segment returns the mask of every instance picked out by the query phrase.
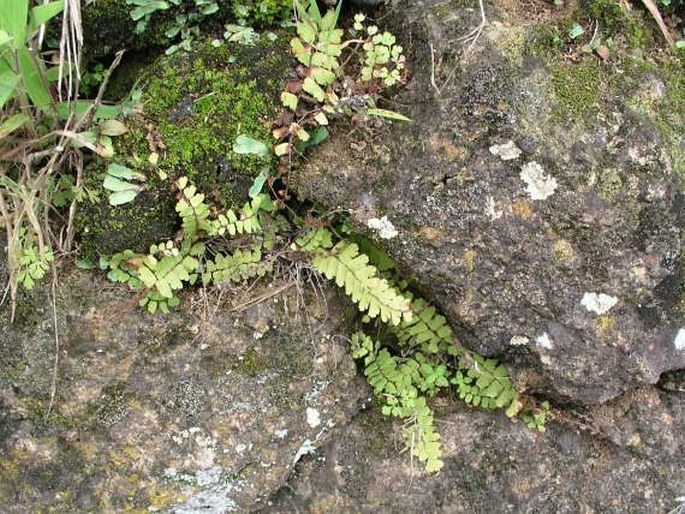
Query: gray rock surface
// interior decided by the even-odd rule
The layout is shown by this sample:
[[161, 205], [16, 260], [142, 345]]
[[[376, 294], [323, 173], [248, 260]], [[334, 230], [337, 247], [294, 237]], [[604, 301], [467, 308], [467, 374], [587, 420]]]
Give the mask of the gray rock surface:
[[[87, 273], [76, 272], [61, 277], [63, 286], [58, 289], [57, 318], [60, 331], [59, 365], [53, 406], [48, 415], [54, 366], [53, 313], [45, 295], [23, 300], [16, 325], [8, 327], [4, 308], [0, 338], [0, 512], [100, 512], [147, 511], [220, 513], [242, 511], [261, 502], [284, 482], [297, 461], [324, 441], [336, 426], [346, 424], [368, 392], [346, 352], [344, 340], [337, 338], [341, 314], [334, 296], [326, 300], [309, 292], [298, 299], [297, 288], [286, 282], [232, 296], [233, 305], [198, 293], [192, 300], [194, 306], [167, 316], [151, 316], [135, 308], [138, 300]], [[250, 306], [244, 302], [262, 298]]]
[[288, 484], [273, 498], [274, 505], [261, 512], [344, 512], [555, 513], [599, 512], [620, 514], [628, 512], [666, 512], [678, 506], [685, 487], [682, 465], [685, 460], [685, 404], [683, 395], [670, 395], [649, 386], [599, 409], [586, 412], [583, 420], [566, 415], [563, 421], [550, 423], [545, 434], [531, 432], [519, 423], [514, 425], [503, 416], [483, 414], [464, 407], [445, 406], [438, 410], [437, 420], [445, 443], [445, 467], [437, 477], [427, 477], [403, 455], [397, 453], [393, 437], [399, 428], [370, 412], [361, 414], [321, 450], [326, 459], [304, 461]]
[[655, 383], [664, 372], [685, 367], [685, 315], [684, 194], [685, 163], [681, 135], [685, 125], [685, 101], [682, 96], [683, 59], [654, 63], [615, 52], [606, 64], [594, 55], [576, 55], [574, 60], [562, 58], [562, 50], [540, 43], [545, 26], [524, 26], [504, 12], [487, 11], [490, 21], [468, 54], [458, 40], [480, 21], [476, 11], [438, 3], [407, 1], [394, 11], [394, 22], [413, 53], [410, 83], [390, 105], [414, 121], [355, 131], [322, 147], [293, 181], [299, 194], [350, 212], [359, 229], [368, 227], [371, 219], [387, 216], [399, 236], [381, 241], [403, 269], [413, 274], [426, 296], [435, 300], [452, 322], [466, 347], [504, 359], [526, 389], [582, 404], [600, 403], [641, 385]]

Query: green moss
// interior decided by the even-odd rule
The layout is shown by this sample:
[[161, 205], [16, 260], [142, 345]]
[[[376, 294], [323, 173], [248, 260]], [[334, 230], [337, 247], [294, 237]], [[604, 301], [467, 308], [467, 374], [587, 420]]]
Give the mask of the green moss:
[[553, 89], [557, 102], [552, 114], [554, 121], [571, 120], [577, 120], [581, 118], [585, 118], [600, 107], [600, 102], [606, 85], [602, 65], [596, 61], [588, 59], [576, 64], [558, 64], [553, 71], [552, 78]]
[[269, 366], [268, 360], [254, 349], [250, 349], [245, 354], [240, 357], [234, 365], [233, 369], [241, 373], [251, 377], [256, 377], [265, 371]]
[[[253, 156], [237, 155], [231, 149], [238, 134], [245, 134], [267, 142], [271, 140], [270, 127], [278, 112], [278, 91], [285, 73], [286, 60], [274, 54], [275, 47], [260, 47], [252, 48], [223, 46], [217, 49], [205, 44], [191, 55], [181, 55], [163, 59], [152, 71], [145, 91], [146, 115], [157, 122], [155, 129], [166, 149], [159, 167], [173, 177], [186, 174], [203, 191], [212, 192], [209, 200], [225, 207], [233, 206], [242, 200], [254, 177], [268, 161]], [[269, 60], [274, 69], [260, 63]]]

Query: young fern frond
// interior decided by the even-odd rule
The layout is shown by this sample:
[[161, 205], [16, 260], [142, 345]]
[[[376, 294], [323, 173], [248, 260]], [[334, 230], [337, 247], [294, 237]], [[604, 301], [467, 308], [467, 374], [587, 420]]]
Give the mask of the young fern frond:
[[194, 185], [188, 183], [187, 177], [182, 177], [177, 181], [177, 185], [181, 193], [181, 197], [178, 201], [175, 208], [182, 220], [182, 225], [184, 237], [191, 240], [197, 239], [202, 232], [209, 233], [212, 228], [209, 218], [210, 213], [209, 207], [204, 201], [205, 195], [198, 193]]
[[[420, 353], [418, 359], [409, 359], [402, 363], [398, 357], [391, 355], [386, 348], [379, 349], [379, 344], [363, 333], [357, 333], [352, 336], [352, 348], [354, 358], [364, 358], [364, 373], [376, 396], [383, 404], [382, 413], [402, 418], [408, 421], [402, 430], [405, 443], [412, 453], [425, 467], [427, 472], [435, 472], [442, 468], [440, 438], [435, 427], [432, 412], [421, 392], [427, 389], [424, 365], [428, 363]], [[441, 384], [448, 385], [443, 376]]]
[[192, 284], [196, 281], [199, 261], [189, 254], [179, 253], [167, 255], [159, 259], [149, 254], [143, 261], [141, 266], [138, 271], [138, 276], [147, 289], [156, 289], [159, 294], [165, 298], [172, 298], [174, 295], [174, 291], [182, 289], [184, 282]]
[[313, 257], [312, 264], [329, 279], [334, 281], [339, 287], [344, 288], [346, 294], [357, 304], [360, 311], [365, 312], [372, 318], [379, 316], [382, 321], [394, 325], [398, 325], [404, 320], [410, 320], [412, 315], [409, 300], [402, 295], [384, 279], [380, 278], [377, 269], [368, 263], [369, 259], [366, 255], [360, 253], [357, 245], [346, 241], [341, 241], [329, 251], [321, 251]]

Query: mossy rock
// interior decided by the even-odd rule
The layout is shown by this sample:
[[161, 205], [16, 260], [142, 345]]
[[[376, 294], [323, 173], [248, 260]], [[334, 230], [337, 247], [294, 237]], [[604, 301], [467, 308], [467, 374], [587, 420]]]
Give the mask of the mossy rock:
[[[241, 133], [270, 144], [271, 138], [271, 124], [281, 110], [279, 97], [283, 82], [293, 66], [286, 47], [287, 37], [282, 36], [274, 43], [263, 38], [256, 46], [224, 45], [217, 49], [208, 43], [199, 44], [192, 53], [179, 53], [156, 60], [145, 70], [139, 83], [143, 90], [143, 112], [126, 121], [130, 131], [116, 139], [114, 162], [126, 164], [147, 176], [146, 190], [130, 204], [113, 208], [107, 204], [107, 193], [101, 186], [106, 163], [102, 161], [91, 167], [86, 179], [87, 185], [100, 192], [99, 204], [83, 204], [77, 219], [77, 229], [80, 235], [82, 256], [92, 260], [128, 248], [143, 252], [153, 243], [171, 238], [179, 225], [174, 209], [173, 182], [179, 176], [188, 176], [212, 204], [222, 209], [240, 206], [247, 200], [247, 192], [255, 177], [264, 167], [273, 165], [275, 160], [249, 155], [237, 155], [232, 149], [235, 140]], [[160, 157], [157, 167], [148, 164], [148, 156], [155, 151]]]
[[[131, 11], [135, 8], [125, 0], [96, 0], [83, 8], [84, 46], [84, 54], [85, 62], [89, 62], [109, 56], [120, 50], [136, 51], [152, 47], [167, 48], [175, 41], [166, 37], [165, 32], [174, 26], [176, 17], [181, 14], [189, 15], [198, 9], [194, 2], [186, 0], [177, 6], [172, 5], [166, 10], [161, 10], [153, 13], [145, 31], [140, 34], [136, 32], [136, 22], [131, 17]], [[228, 22], [235, 23], [241, 20], [249, 26], [260, 27], [275, 25], [289, 17], [292, 10], [291, 0], [218, 0], [219, 10], [210, 16], [205, 17], [202, 23], [203, 34], [214, 34], [217, 38], [221, 36], [223, 24]]]

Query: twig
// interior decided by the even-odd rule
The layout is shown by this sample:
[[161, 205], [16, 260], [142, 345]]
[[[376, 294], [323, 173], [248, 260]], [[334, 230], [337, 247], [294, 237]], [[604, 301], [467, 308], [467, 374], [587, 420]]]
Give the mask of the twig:
[[484, 0], [479, 0], [479, 4], [481, 16], [481, 20], [480, 24], [476, 27], [468, 34], [460, 39], [466, 42], [470, 42], [466, 52], [469, 53], [480, 36], [483, 30], [487, 23], [483, 1]]
[[652, 0], [642, 0], [642, 2], [648, 10], [656, 22], [660, 29], [664, 37], [671, 48], [675, 48], [675, 42], [669, 30], [665, 24], [660, 13], [658, 8]]
[[434, 47], [432, 43], [429, 44], [431, 55], [431, 75], [430, 80], [432, 86], [440, 97], [441, 94], [440, 88], [436, 85], [435, 78], [435, 52]]
[[57, 378], [58, 374], [59, 358], [60, 347], [58, 323], [57, 318], [56, 295], [56, 289], [57, 275], [54, 264], [52, 268], [53, 272], [53, 279], [51, 289], [51, 298], [53, 314], [53, 325], [55, 348], [55, 354], [53, 372], [51, 382], [51, 390], [49, 404], [45, 416], [45, 420], [47, 420], [53, 407], [56, 394]]

